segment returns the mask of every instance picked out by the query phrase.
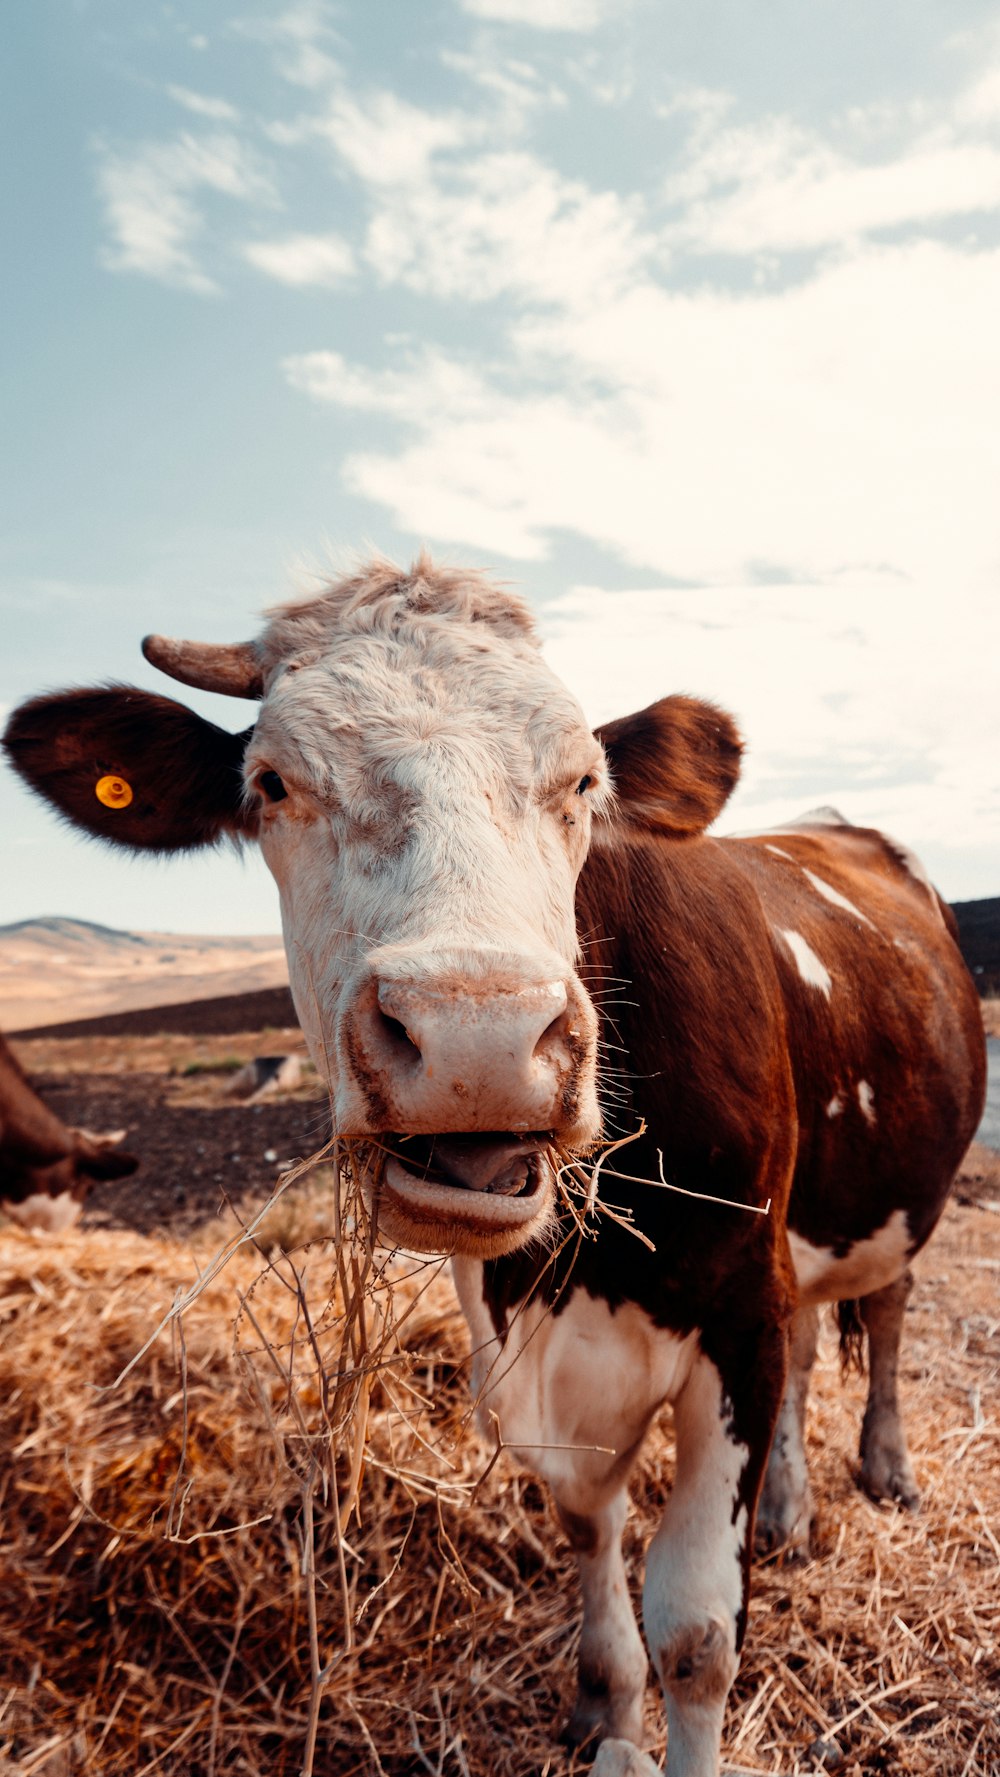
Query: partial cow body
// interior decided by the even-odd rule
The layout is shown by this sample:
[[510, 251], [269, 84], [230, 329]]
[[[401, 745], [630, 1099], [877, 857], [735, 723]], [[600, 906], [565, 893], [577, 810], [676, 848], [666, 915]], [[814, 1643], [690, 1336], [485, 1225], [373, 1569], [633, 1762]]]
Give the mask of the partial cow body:
[[[276, 617], [260, 642], [222, 649], [150, 639], [147, 654], [176, 678], [263, 699], [256, 729], [231, 737], [164, 699], [114, 688], [35, 700], [12, 717], [6, 746], [25, 779], [88, 830], [131, 847], [171, 850], [229, 833], [258, 837], [280, 888], [293, 989], [315, 1062], [330, 1084], [335, 1128], [390, 1151], [376, 1206], [383, 1238], [450, 1253], [475, 1350], [475, 1382], [483, 1424], [548, 1480], [580, 1564], [585, 1610], [572, 1738], [602, 1740], [601, 1772], [626, 1771], [641, 1736], [646, 1654], [631, 1610], [620, 1546], [629, 1471], [652, 1420], [669, 1403], [677, 1435], [677, 1483], [648, 1557], [642, 1607], [647, 1643], [666, 1695], [669, 1777], [715, 1777], [725, 1703], [745, 1630], [752, 1540], [800, 1547], [808, 1531], [809, 1499], [801, 1432], [818, 1303], [858, 1297], [873, 1364], [861, 1472], [871, 1492], [915, 1503], [895, 1395], [895, 1363], [909, 1260], [931, 1231], [982, 1106], [985, 1058], [977, 1003], [946, 912], [912, 860], [880, 836], [826, 815], [775, 834], [720, 840], [705, 836], [738, 776], [740, 743], [730, 719], [711, 706], [673, 697], [591, 735], [575, 703], [542, 664], [525, 607], [477, 577], [437, 571], [423, 558], [407, 576], [383, 563]], [[598, 1137], [632, 1136], [603, 1164], [598, 1191], [619, 1218], [565, 1195], [554, 1152], [576, 1152], [583, 1180]], [[129, 806], [110, 811], [94, 801], [93, 784], [111, 772], [135, 787]]]
[[27, 1228], [43, 1232], [60, 1232], [76, 1223], [84, 1200], [97, 1180], [127, 1176], [136, 1170], [139, 1161], [118, 1147], [126, 1132], [99, 1133], [66, 1126], [39, 1098], [5, 1039], [0, 1035], [0, 1210]]

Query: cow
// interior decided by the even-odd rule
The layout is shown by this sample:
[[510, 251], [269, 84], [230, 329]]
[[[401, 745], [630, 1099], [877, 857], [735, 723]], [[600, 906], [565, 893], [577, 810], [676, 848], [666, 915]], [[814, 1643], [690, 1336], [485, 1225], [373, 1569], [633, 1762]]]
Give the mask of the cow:
[[629, 1599], [621, 1547], [629, 1473], [653, 1419], [669, 1403], [676, 1433], [676, 1482], [647, 1558], [642, 1604], [646, 1643], [666, 1697], [668, 1777], [716, 1777], [725, 1705], [745, 1635], [752, 1545], [802, 1547], [811, 1513], [801, 1429], [820, 1303], [847, 1300], [868, 1337], [871, 1388], [861, 1439], [861, 1480], [873, 1496], [917, 1503], [898, 1407], [895, 1369], [911, 1259], [934, 1227], [984, 1101], [984, 1045], [976, 995], [956, 946], [953, 920], [913, 858], [883, 836], [825, 813], [767, 835], [720, 839], [709, 834], [739, 776], [742, 741], [730, 716], [708, 703], [676, 694], [591, 732], [577, 703], [544, 663], [528, 606], [479, 574], [436, 566], [423, 554], [408, 572], [378, 559], [300, 603], [275, 608], [257, 641], [224, 646], [146, 637], [144, 655], [177, 682], [260, 702], [255, 726], [233, 735], [165, 696], [118, 685], [65, 691], [31, 699], [12, 715], [4, 744], [22, 778], [81, 829], [128, 850], [180, 851], [228, 838], [258, 841], [278, 885], [293, 994], [314, 1063], [329, 1087], [334, 1128], [382, 1155], [372, 1205], [384, 1242], [449, 1255], [472, 1340], [480, 1422], [548, 1483], [579, 1565], [584, 1613], [570, 1741], [595, 1743], [601, 1777], [655, 1768], [641, 1750], [647, 1658]]
[[47, 1107], [32, 1086], [6, 1040], [0, 1034], [0, 1211], [23, 1226], [38, 1232], [62, 1232], [74, 1224], [95, 1181], [125, 1177], [136, 1171], [140, 1160], [119, 1148], [125, 1130], [100, 1134], [81, 1128], [67, 1126]]

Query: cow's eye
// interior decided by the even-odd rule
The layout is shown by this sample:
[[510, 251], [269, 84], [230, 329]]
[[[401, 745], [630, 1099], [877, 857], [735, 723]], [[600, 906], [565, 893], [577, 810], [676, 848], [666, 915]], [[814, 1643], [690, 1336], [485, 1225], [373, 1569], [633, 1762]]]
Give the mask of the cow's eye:
[[277, 772], [269, 769], [259, 774], [256, 781], [259, 790], [271, 803], [276, 803], [286, 798], [287, 792], [285, 785]]
[[581, 796], [593, 785], [594, 779], [592, 775], [587, 774], [579, 782], [576, 793]]

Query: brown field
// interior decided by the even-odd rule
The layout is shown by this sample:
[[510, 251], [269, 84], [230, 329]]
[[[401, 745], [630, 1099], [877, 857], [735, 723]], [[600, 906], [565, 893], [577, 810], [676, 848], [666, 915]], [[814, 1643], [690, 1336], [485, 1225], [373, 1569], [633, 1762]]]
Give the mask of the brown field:
[[18, 1031], [71, 1017], [78, 1019], [200, 998], [270, 989], [288, 982], [287, 964], [281, 936], [229, 937], [123, 931], [56, 916], [0, 926], [0, 1029]]
[[[332, 1462], [323, 1429], [332, 1414], [324, 1380], [344, 1330], [330, 1231], [333, 1180], [329, 1167], [304, 1174], [216, 1278], [207, 1274], [210, 1257], [268, 1195], [279, 1163], [310, 1151], [324, 1115], [315, 1087], [249, 1108], [225, 1098], [228, 1066], [296, 1043], [295, 1030], [243, 1034], [52, 1038], [15, 1045], [56, 1110], [101, 1126], [126, 1123], [145, 1164], [137, 1177], [96, 1193], [82, 1229], [56, 1241], [0, 1233], [0, 1772], [3, 1777], [265, 1777], [361, 1777], [569, 1777], [590, 1763], [556, 1743], [570, 1701], [579, 1604], [573, 1567], [542, 1488], [489, 1448], [469, 1423], [465, 1331], [444, 1272], [398, 1261], [394, 1303], [412, 1308], [395, 1359], [373, 1380], [366, 1433]], [[823, 1344], [810, 1413], [810, 1451], [819, 1507], [813, 1558], [802, 1567], [758, 1567], [746, 1653], [726, 1723], [725, 1769], [794, 1777], [838, 1771], [848, 1777], [997, 1777], [1000, 1760], [1000, 1157], [974, 1147], [938, 1234], [918, 1261], [903, 1362], [903, 1398], [925, 1507], [919, 1518], [868, 1503], [853, 1478], [864, 1382], [841, 1374], [832, 1331]], [[637, 1595], [644, 1548], [669, 1486], [673, 1452], [667, 1423], [654, 1433], [635, 1479], [627, 1549]], [[175, 1299], [200, 1276], [206, 1281], [189, 1308], [117, 1382]], [[331, 1488], [343, 1494], [353, 1458], [360, 1492], [340, 1540]], [[650, 1685], [647, 1745], [663, 1755], [662, 1711]]]

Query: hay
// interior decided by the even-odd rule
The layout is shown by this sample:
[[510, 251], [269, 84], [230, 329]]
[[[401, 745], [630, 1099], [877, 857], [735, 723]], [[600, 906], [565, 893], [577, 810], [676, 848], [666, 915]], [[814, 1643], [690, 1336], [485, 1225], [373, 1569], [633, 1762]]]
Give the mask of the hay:
[[[396, 1259], [388, 1271], [362, 1240], [341, 1245], [358, 1269], [339, 1268], [330, 1242], [301, 1243], [329, 1218], [330, 1174], [293, 1185], [218, 1276], [206, 1271], [210, 1248], [105, 1230], [77, 1232], [47, 1244], [15, 1231], [0, 1238], [0, 1392], [5, 1456], [0, 1485], [0, 1771], [7, 1777], [215, 1777], [215, 1773], [486, 1777], [563, 1776], [588, 1764], [555, 1744], [571, 1700], [579, 1608], [573, 1565], [541, 1487], [483, 1444], [469, 1425], [466, 1332], [445, 1272], [434, 1261]], [[809, 1430], [814, 1481], [821, 1504], [818, 1557], [802, 1568], [759, 1568], [746, 1653], [725, 1726], [726, 1769], [764, 1773], [994, 1777], [1000, 1765], [1000, 1478], [998, 1474], [1000, 1218], [981, 1179], [929, 1251], [911, 1317], [903, 1368], [906, 1414], [926, 1504], [922, 1517], [873, 1508], [855, 1489], [852, 1468], [864, 1383], [840, 1378], [832, 1333], [822, 1351]], [[657, 1431], [636, 1474], [626, 1552], [634, 1581], [671, 1481], [671, 1439]], [[190, 1305], [111, 1386], [201, 1267], [202, 1282]], [[662, 1710], [649, 1687], [648, 1745], [663, 1754]]]

